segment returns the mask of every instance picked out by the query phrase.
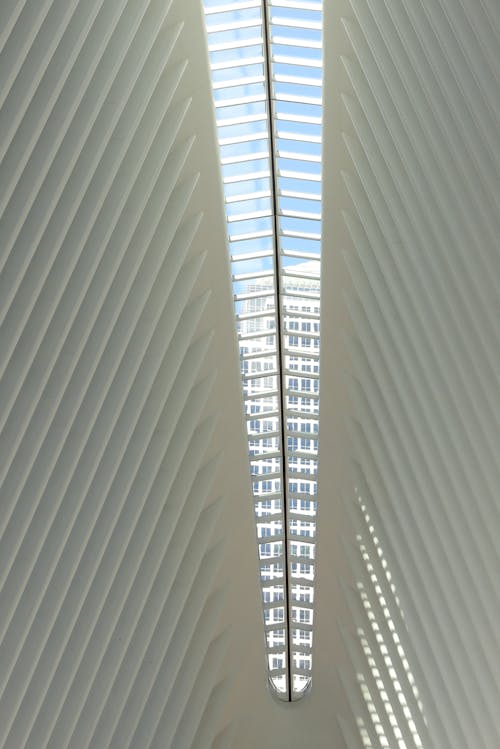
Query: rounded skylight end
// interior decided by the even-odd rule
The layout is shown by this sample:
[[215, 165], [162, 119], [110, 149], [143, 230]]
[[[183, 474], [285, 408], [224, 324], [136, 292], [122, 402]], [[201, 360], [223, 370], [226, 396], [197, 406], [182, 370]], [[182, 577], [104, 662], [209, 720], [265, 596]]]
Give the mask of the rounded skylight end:
[[272, 696], [282, 701], [289, 702], [287, 680], [285, 676], [280, 677], [276, 677], [268, 676], [268, 682], [269, 686]]
[[312, 677], [305, 677], [295, 674], [294, 673], [293, 680], [293, 691], [292, 700], [296, 701], [302, 698], [308, 694], [311, 688], [312, 682]]
[[290, 702], [294, 702], [298, 701], [307, 695], [310, 691], [312, 684], [312, 677], [306, 677], [295, 674], [293, 676], [293, 687], [290, 701], [286, 676], [281, 676], [275, 677], [269, 676], [268, 681], [270, 691], [273, 696], [281, 701]]

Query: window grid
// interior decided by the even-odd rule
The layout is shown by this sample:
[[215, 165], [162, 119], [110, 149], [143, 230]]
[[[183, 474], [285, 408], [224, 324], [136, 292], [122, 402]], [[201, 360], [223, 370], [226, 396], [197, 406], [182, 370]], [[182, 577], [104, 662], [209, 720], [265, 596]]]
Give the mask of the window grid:
[[[242, 0], [223, 5], [213, 0], [204, 0], [224, 191], [249, 447], [250, 466], [254, 498], [270, 682], [276, 693], [284, 699], [298, 699], [311, 683], [317, 494], [317, 465], [319, 393], [319, 285], [321, 217], [321, 147], [322, 3], [309, 0], [266, 0]], [[293, 622], [300, 622], [300, 630], [294, 629]]]

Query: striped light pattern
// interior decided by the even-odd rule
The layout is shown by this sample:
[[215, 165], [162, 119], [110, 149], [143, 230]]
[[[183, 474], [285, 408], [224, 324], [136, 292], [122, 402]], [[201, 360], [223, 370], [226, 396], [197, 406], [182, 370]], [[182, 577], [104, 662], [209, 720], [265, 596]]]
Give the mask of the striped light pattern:
[[319, 279], [321, 200], [321, 2], [277, 0], [271, 2], [241, 1], [220, 5], [206, 0], [205, 8], [225, 199], [248, 436], [250, 465], [254, 495], [269, 676], [274, 689], [283, 699], [298, 699], [311, 683], [316, 525], [319, 380]]
[[[193, 45], [204, 45], [203, 15], [196, 2], [125, 0], [38, 0], [0, 5], [0, 400], [0, 746], [4, 749], [208, 747], [219, 730], [217, 709], [221, 659], [226, 647], [217, 574], [222, 558], [222, 529], [234, 498], [222, 492], [216, 453], [232, 451], [223, 434], [230, 428], [236, 446], [239, 418], [220, 431], [213, 401], [225, 400], [229, 414], [239, 409], [235, 336], [234, 369], [228, 379], [232, 325], [230, 287], [213, 279], [226, 278], [226, 252], [213, 250], [207, 267], [203, 231], [224, 221], [218, 202], [206, 198], [217, 170], [214, 129], [199, 130], [200, 118], [211, 121], [208, 69], [203, 58], [189, 59]], [[214, 366], [212, 351], [222, 339], [228, 356]], [[191, 97], [204, 79], [206, 97]]]
[[352, 0], [330, 5], [328, 49], [333, 50], [329, 65], [338, 74], [327, 89], [338, 125], [328, 144], [338, 169], [331, 190], [338, 200], [326, 229], [339, 263], [328, 272], [346, 278], [343, 291], [347, 304], [346, 337], [350, 351], [349, 416], [353, 471], [345, 499], [356, 535], [354, 544], [345, 544], [355, 582], [345, 588], [356, 626], [344, 635], [356, 681], [343, 674], [358, 735], [344, 722], [346, 746], [466, 749], [477, 746], [493, 749], [500, 745], [500, 573], [499, 554], [500, 522], [500, 248], [500, 83], [498, 74], [500, 4], [486, 0], [477, 3], [443, 0], [385, 2]]

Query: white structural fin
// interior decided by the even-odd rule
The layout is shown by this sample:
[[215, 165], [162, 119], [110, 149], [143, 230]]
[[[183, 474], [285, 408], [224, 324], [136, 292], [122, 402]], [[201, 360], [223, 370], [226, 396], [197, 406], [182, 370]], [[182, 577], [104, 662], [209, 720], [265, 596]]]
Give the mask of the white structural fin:
[[344, 721], [346, 745], [456, 748], [495, 747], [500, 744], [500, 629], [499, 531], [500, 441], [500, 216], [499, 77], [500, 6], [494, 2], [465, 3], [446, 0], [383, 2], [352, 0], [328, 4], [325, 22], [326, 36], [325, 145], [325, 191], [329, 196], [324, 223], [323, 292], [330, 300], [323, 319], [323, 343], [345, 367], [342, 377], [328, 358], [322, 360], [323, 374], [338, 391], [320, 417], [332, 423], [338, 408], [345, 442], [342, 465], [332, 479], [343, 491], [353, 535], [343, 525], [344, 545], [351, 572], [344, 585], [354, 624], [343, 632], [355, 678], [342, 671], [358, 738]]
[[[253, 554], [251, 512], [244, 535], [239, 533], [248, 505], [245, 432], [241, 423], [236, 336], [234, 332], [229, 266], [224, 248], [224, 221], [206, 56], [191, 54], [205, 45], [203, 14], [197, 2], [125, 0], [39, 1], [0, 4], [0, 494], [0, 746], [4, 749], [82, 747], [209, 747], [220, 730], [220, 696], [227, 674], [221, 668], [228, 641], [221, 565], [235, 540]], [[220, 466], [235, 465], [230, 477]]]

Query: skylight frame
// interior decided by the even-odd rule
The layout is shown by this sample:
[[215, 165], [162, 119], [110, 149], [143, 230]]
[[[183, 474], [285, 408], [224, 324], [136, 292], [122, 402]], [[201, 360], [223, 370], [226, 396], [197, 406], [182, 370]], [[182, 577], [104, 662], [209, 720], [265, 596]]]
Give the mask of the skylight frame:
[[[319, 270], [321, 227], [321, 179], [320, 167], [321, 82], [317, 74], [321, 67], [317, 32], [321, 32], [322, 3], [303, 0], [251, 0], [213, 6], [206, 0], [207, 31], [213, 72], [218, 74], [214, 92], [220, 148], [226, 153], [221, 162], [228, 224], [228, 237], [233, 273], [234, 292], [249, 445], [249, 461], [253, 485], [269, 675], [272, 689], [281, 699], [298, 700], [311, 684], [317, 492], [317, 458], [319, 406]], [[255, 190], [233, 192], [236, 185], [255, 182]], [[301, 35], [305, 28], [316, 35], [312, 45]], [[238, 174], [238, 165], [254, 166], [253, 171]], [[303, 211], [293, 207], [293, 201], [307, 201]], [[269, 219], [271, 228], [259, 228], [256, 223]], [[310, 633], [296, 640], [295, 630]], [[237, 128], [238, 135], [228, 136], [229, 128]], [[256, 9], [260, 9], [260, 27], [256, 22]], [[252, 74], [246, 77], [242, 70], [252, 67]], [[253, 151], [252, 143], [259, 144], [261, 151]], [[299, 271], [304, 262], [309, 264], [308, 270]], [[234, 21], [228, 20], [228, 12], [234, 13]], [[304, 183], [315, 186], [309, 193]], [[240, 203], [237, 213], [230, 206]], [[263, 76], [254, 67], [262, 65]], [[231, 96], [232, 88], [242, 95]], [[253, 94], [244, 95], [249, 85]], [[227, 39], [232, 29], [235, 39]], [[265, 262], [260, 272], [256, 264]], [[245, 10], [253, 17], [245, 19]], [[259, 123], [259, 132], [251, 131]], [[263, 111], [253, 110], [263, 104]]]

